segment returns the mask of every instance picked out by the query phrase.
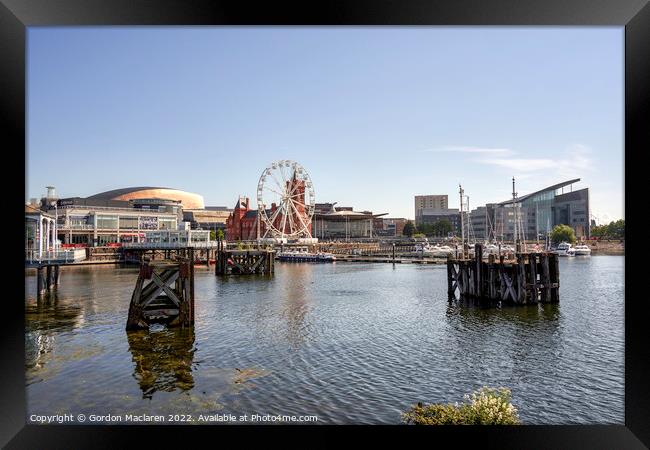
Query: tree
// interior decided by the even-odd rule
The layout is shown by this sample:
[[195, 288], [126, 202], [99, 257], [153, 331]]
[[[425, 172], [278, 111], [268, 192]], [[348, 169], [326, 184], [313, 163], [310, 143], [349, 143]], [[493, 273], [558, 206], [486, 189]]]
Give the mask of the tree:
[[216, 235], [214, 230], [210, 230], [210, 240], [212, 241], [216, 240]]
[[416, 229], [413, 223], [410, 220], [406, 222], [406, 223], [403, 230], [403, 235], [410, 237], [415, 233]]
[[611, 222], [607, 227], [607, 233], [609, 237], [617, 239], [623, 239], [625, 234], [625, 222], [622, 218], [620, 220]]
[[605, 225], [601, 225], [603, 226], [595, 226], [591, 228], [591, 236], [594, 237], [598, 238], [602, 238], [606, 237], [607, 231], [607, 229]]
[[434, 233], [434, 226], [431, 224], [425, 224], [423, 223], [416, 227], [416, 231], [423, 234], [427, 236], [433, 235]]
[[562, 242], [568, 242], [572, 244], [575, 243], [576, 239], [574, 229], [567, 225], [562, 224], [554, 227], [551, 232], [551, 239], [554, 244]]
[[591, 235], [595, 237], [607, 239], [623, 239], [625, 234], [625, 221], [621, 219], [617, 221], [613, 221], [606, 225], [596, 226], [591, 229]]
[[225, 234], [224, 236], [223, 230], [219, 229], [218, 229], [216, 233], [216, 235], [217, 239], [222, 240], [226, 239], [225, 238]]
[[447, 236], [449, 232], [453, 231], [452, 230], [452, 226], [451, 224], [448, 220], [444, 219], [435, 223], [434, 228], [434, 234], [437, 236]]

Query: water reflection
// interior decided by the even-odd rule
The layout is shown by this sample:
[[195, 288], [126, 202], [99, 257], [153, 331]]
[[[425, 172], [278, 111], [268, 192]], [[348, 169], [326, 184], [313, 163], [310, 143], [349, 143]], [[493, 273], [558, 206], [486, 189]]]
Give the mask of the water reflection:
[[292, 349], [297, 350], [309, 335], [309, 323], [307, 317], [310, 307], [311, 300], [309, 294], [312, 282], [313, 265], [306, 263], [293, 263], [290, 268], [290, 278], [287, 282], [284, 291], [282, 306], [282, 314], [286, 321], [286, 338]]
[[[516, 325], [540, 323], [538, 324], [551, 323], [557, 324], [560, 316], [559, 304], [541, 304], [510, 306], [510, 305], [476, 303], [470, 300], [468, 300], [450, 302], [446, 311], [446, 317], [450, 324], [458, 324], [464, 326], [468, 326], [474, 323], [487, 323], [495, 321], [502, 321]], [[494, 311], [498, 311], [497, 315]]]
[[82, 325], [84, 320], [81, 307], [77, 305], [74, 299], [67, 299], [63, 302], [59, 302], [59, 295], [56, 289], [45, 294], [43, 298], [26, 303], [25, 310], [25, 323], [27, 331], [49, 330], [56, 331], [69, 331]]
[[149, 330], [127, 332], [128, 345], [135, 365], [133, 376], [138, 382], [144, 398], [151, 398], [156, 391], [172, 392], [178, 389], [185, 391], [194, 388], [194, 380], [192, 375], [195, 335], [193, 328], [185, 329], [177, 328], [153, 327]]

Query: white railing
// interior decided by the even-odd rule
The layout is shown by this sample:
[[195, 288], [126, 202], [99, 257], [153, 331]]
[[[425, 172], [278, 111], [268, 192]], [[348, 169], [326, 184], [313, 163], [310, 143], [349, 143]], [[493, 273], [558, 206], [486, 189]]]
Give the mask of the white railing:
[[35, 263], [51, 262], [62, 263], [71, 263], [81, 261], [86, 259], [86, 253], [85, 249], [72, 249], [49, 251], [43, 252], [40, 256], [37, 250], [29, 249], [25, 251], [25, 261], [30, 264]]
[[185, 248], [189, 247], [194, 248], [215, 248], [219, 245], [217, 241], [211, 241], [209, 242], [192, 242], [188, 243], [180, 242], [175, 242], [171, 243], [167, 242], [158, 243], [154, 242], [134, 243], [123, 243], [122, 246], [124, 248], [165, 249], [166, 248]]
[[71, 224], [67, 225], [63, 224], [59, 224], [58, 227], [59, 230], [70, 230], [68, 229], [77, 230], [93, 230], [95, 225], [91, 224]]

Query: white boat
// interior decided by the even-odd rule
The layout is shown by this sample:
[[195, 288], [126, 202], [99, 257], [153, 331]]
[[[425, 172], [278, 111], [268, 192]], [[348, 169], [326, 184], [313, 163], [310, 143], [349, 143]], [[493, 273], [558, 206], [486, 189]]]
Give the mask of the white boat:
[[566, 242], [561, 242], [557, 247], [555, 253], [559, 255], [560, 256], [575, 256], [575, 250], [570, 244]]
[[579, 244], [581, 245], [578, 245], [574, 248], [575, 256], [590, 256], [591, 254], [591, 250], [588, 246], [584, 244]]
[[447, 257], [447, 255], [454, 254], [454, 249], [448, 246], [431, 245], [427, 243], [423, 245], [415, 245], [415, 252], [430, 256], [437, 257]]
[[318, 252], [316, 253], [307, 251], [307, 248], [297, 248], [293, 250], [281, 251], [277, 253], [276, 257], [279, 261], [292, 262], [331, 262], [336, 261], [336, 257], [329, 253]]

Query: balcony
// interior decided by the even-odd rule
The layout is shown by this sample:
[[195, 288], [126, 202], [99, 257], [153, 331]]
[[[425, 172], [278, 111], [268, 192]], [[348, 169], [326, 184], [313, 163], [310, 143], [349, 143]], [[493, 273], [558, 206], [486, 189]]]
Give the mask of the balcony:
[[70, 224], [66, 225], [64, 224], [60, 224], [56, 227], [60, 230], [93, 230], [95, 225], [91, 224]]
[[86, 249], [76, 249], [62, 250], [46, 251], [41, 253], [40, 258], [38, 251], [33, 249], [26, 249], [25, 254], [25, 260], [26, 264], [49, 263], [55, 264], [68, 263], [72, 263], [82, 261], [86, 259]]

